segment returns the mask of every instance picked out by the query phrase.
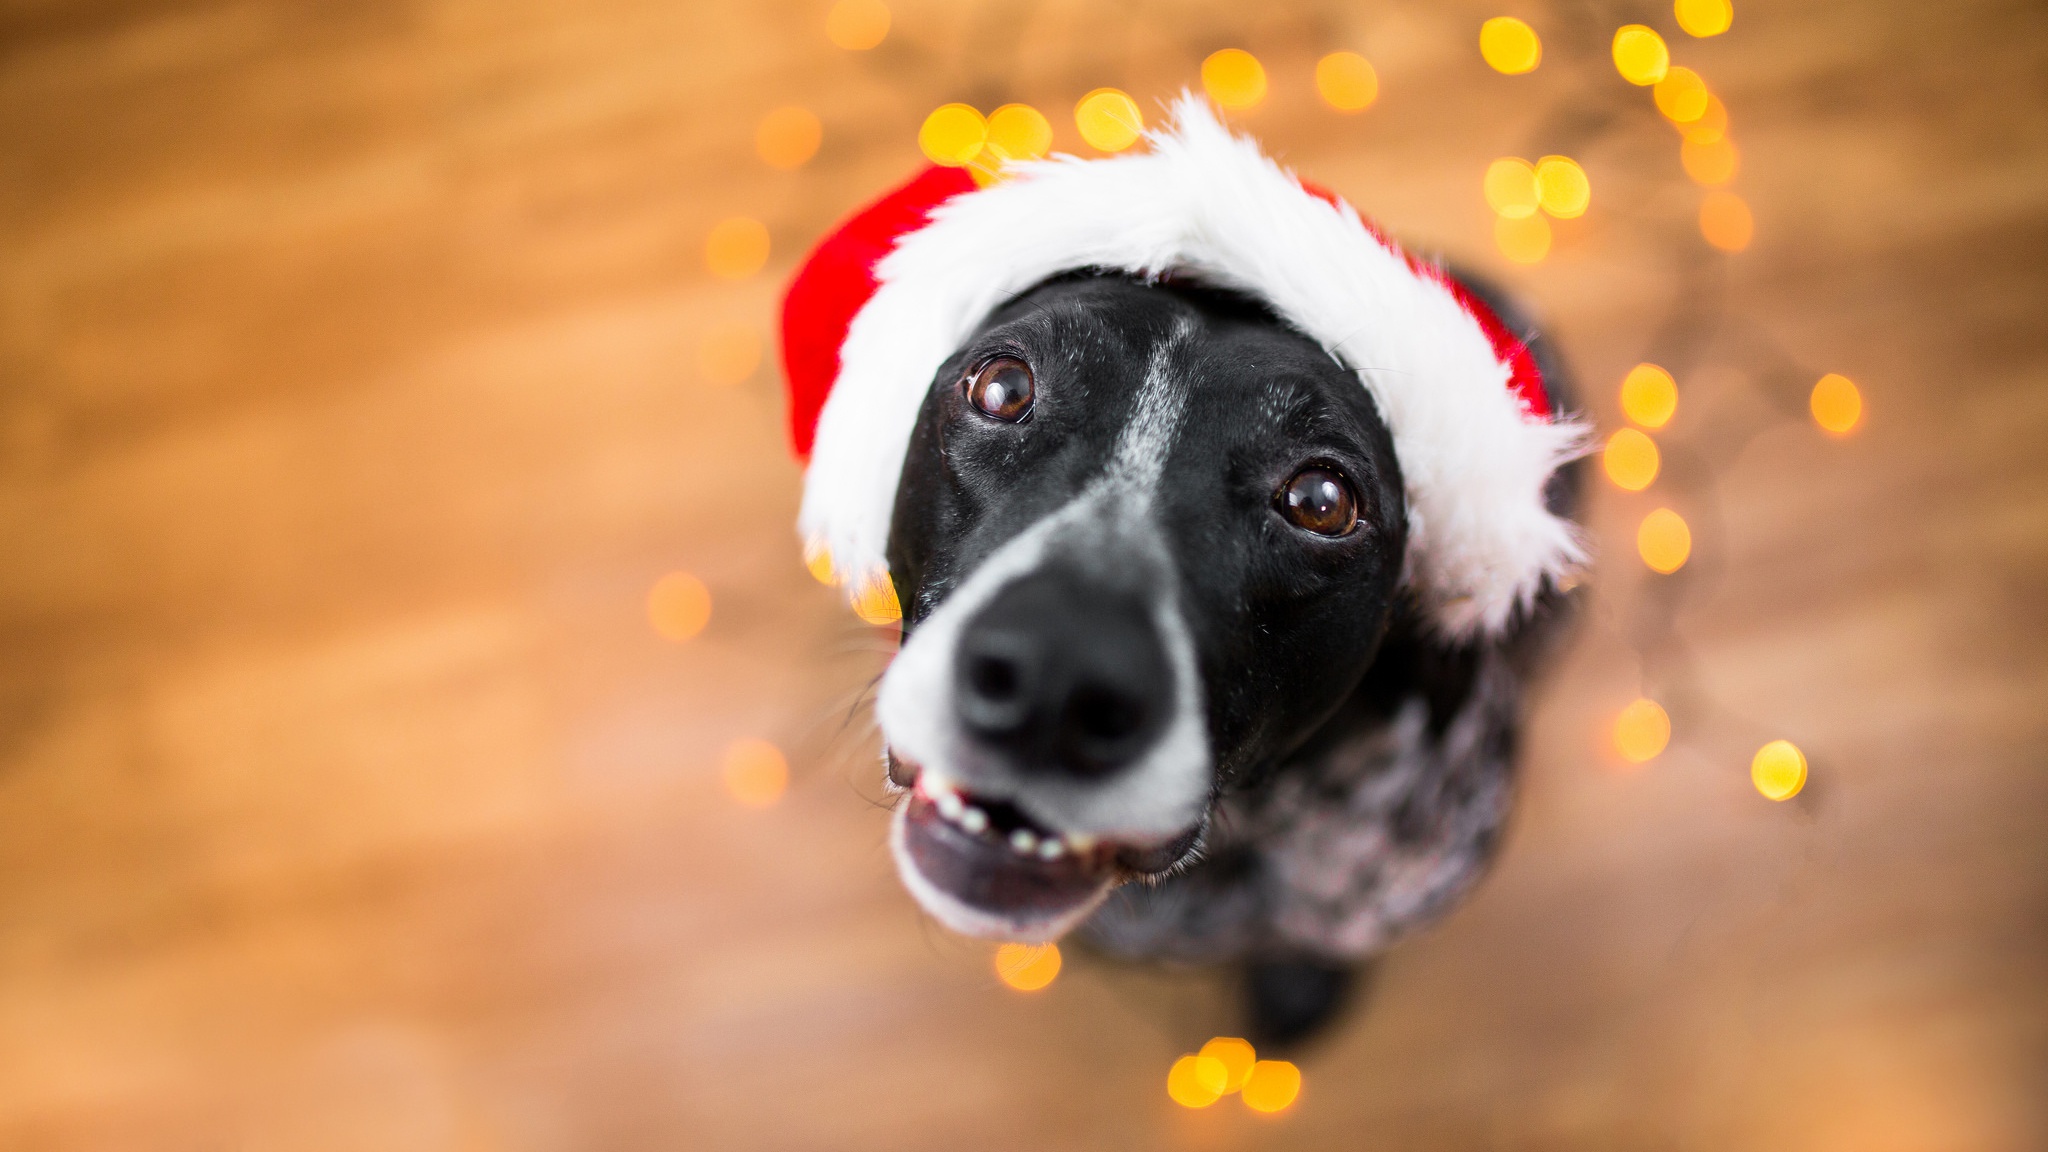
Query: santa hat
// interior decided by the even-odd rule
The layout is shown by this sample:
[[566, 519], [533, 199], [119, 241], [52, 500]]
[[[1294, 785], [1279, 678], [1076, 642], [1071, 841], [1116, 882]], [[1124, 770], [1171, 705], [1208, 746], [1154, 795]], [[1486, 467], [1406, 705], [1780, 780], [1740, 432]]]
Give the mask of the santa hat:
[[1002, 301], [1065, 271], [1090, 269], [1191, 279], [1255, 295], [1358, 377], [1388, 425], [1405, 481], [1409, 532], [1407, 585], [1439, 632], [1457, 638], [1499, 632], [1548, 580], [1560, 580], [1585, 558], [1575, 527], [1545, 505], [1546, 482], [1586, 444], [1585, 427], [1552, 411], [1539, 370], [1523, 339], [1441, 268], [1409, 257], [1343, 201], [1296, 179], [1221, 125], [1205, 103], [1185, 95], [1175, 105], [1173, 126], [1148, 134], [1150, 152], [1091, 161], [1067, 157], [1007, 166], [1001, 181], [980, 189], [965, 168], [931, 168], [859, 213], [820, 243], [793, 280], [783, 306], [783, 345], [794, 447], [808, 463], [799, 527], [811, 547], [827, 549], [837, 575], [855, 589], [887, 576], [885, 552], [897, 484], [915, 421], [937, 370]]

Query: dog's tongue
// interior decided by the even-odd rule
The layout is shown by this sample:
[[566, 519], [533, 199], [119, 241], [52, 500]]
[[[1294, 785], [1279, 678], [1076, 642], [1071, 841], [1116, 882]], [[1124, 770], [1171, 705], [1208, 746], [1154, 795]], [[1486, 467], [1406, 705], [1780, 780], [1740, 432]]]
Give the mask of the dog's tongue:
[[958, 932], [1002, 940], [1031, 941], [1055, 938], [1083, 920], [1113, 886], [1115, 866], [1095, 855], [1065, 854], [1053, 859], [1019, 852], [993, 829], [972, 833], [943, 817], [935, 804], [921, 793], [912, 793], [896, 812], [891, 842], [906, 885], [930, 913]]

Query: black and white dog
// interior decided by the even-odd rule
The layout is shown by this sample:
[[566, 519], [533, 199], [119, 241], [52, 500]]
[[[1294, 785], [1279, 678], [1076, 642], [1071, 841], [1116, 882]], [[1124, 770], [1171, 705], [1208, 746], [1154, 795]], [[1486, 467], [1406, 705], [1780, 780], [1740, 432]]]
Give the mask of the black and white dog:
[[[1217, 217], [1197, 220], [1164, 259], [1116, 259], [1101, 243], [1004, 271], [994, 307], [978, 307], [933, 373], [890, 392], [897, 431], [872, 436], [887, 472], [883, 562], [903, 607], [904, 645], [880, 684], [877, 705], [891, 781], [904, 792], [890, 835], [901, 878], [923, 907], [952, 929], [991, 938], [1044, 941], [1074, 930], [1118, 955], [1250, 965], [1255, 1039], [1287, 1041], [1319, 1024], [1339, 1002], [1347, 969], [1443, 911], [1485, 870], [1509, 810], [1520, 705], [1578, 558], [1567, 519], [1576, 427], [1556, 419], [1558, 377], [1538, 340], [1441, 272], [1406, 260], [1345, 209], [1287, 179], [1283, 209], [1348, 227], [1400, 266], [1342, 309], [1344, 325], [1415, 325], [1371, 345], [1317, 331], [1318, 313], [1289, 306], [1287, 236], [1256, 253], [1271, 269], [1217, 257]], [[861, 477], [827, 455], [827, 437], [858, 448], [840, 404], [861, 348], [895, 336], [865, 314], [895, 284], [917, 282], [915, 259], [971, 203], [1011, 188], [958, 194], [907, 238], [896, 221], [874, 299], [858, 298], [819, 432], [805, 517], [841, 559], [863, 545], [832, 518]], [[1166, 159], [1170, 186], [1184, 189], [1190, 158], [1245, 178], [1255, 200], [1271, 165], [1186, 103], [1177, 132], [1156, 138], [1152, 157], [1055, 165], [1018, 181], [1020, 194], [1081, 171]], [[1463, 443], [1456, 408], [1498, 403], [1537, 443], [1490, 445], [1482, 414]], [[1430, 575], [1462, 516], [1509, 541], [1475, 546], [1482, 562]], [[1483, 383], [1447, 398], [1402, 393], [1484, 361]], [[1464, 351], [1432, 360], [1433, 322]], [[801, 319], [819, 294], [798, 282], [789, 313]], [[1521, 471], [1503, 480], [1487, 450], [1516, 455]], [[1550, 549], [1517, 568], [1533, 530]], [[838, 468], [835, 490], [819, 491], [820, 468]], [[899, 312], [925, 306], [906, 288]], [[1517, 501], [1509, 518], [1484, 502]]]

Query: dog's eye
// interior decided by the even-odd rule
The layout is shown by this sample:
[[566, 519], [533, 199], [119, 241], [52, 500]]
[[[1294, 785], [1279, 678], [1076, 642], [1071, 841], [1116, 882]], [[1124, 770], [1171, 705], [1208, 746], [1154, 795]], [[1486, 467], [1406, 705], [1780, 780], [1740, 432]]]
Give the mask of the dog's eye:
[[1350, 533], [1358, 522], [1356, 500], [1349, 485], [1341, 475], [1325, 467], [1311, 466], [1298, 472], [1284, 484], [1275, 498], [1279, 511], [1293, 524], [1307, 531], [1330, 537], [1340, 537]]
[[1008, 422], [1020, 420], [1029, 410], [1034, 396], [1034, 385], [1031, 370], [1022, 360], [1010, 357], [998, 357], [981, 366], [965, 381], [966, 395], [970, 402], [987, 415]]

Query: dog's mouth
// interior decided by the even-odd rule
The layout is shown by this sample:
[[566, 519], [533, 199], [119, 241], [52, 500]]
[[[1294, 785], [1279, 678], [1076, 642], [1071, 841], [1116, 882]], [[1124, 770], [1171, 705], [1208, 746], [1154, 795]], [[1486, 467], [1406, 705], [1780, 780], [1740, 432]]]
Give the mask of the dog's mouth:
[[1132, 876], [1165, 872], [1191, 851], [1200, 832], [1198, 827], [1162, 842], [1141, 844], [1047, 828], [1012, 801], [981, 796], [934, 781], [931, 775], [892, 755], [889, 776], [909, 789], [893, 818], [891, 842], [903, 880], [927, 911], [958, 932], [997, 939], [1030, 942], [1054, 939], [1083, 921], [1119, 882]]

